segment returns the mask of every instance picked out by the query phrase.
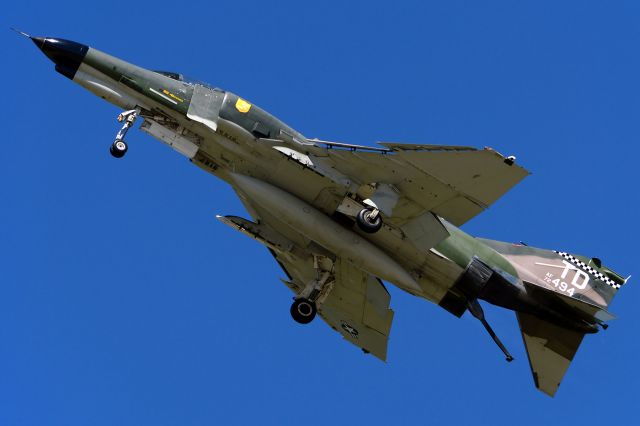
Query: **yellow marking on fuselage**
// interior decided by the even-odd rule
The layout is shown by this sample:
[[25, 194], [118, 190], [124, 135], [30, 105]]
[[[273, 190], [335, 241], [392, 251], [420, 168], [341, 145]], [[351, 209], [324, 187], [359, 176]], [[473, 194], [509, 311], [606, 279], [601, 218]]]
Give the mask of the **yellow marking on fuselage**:
[[237, 102], [236, 102], [235, 106], [238, 111], [242, 113], [247, 113], [250, 109], [252, 105], [248, 102], [242, 99], [243, 98], [238, 98]]
[[180, 102], [184, 102], [185, 101], [181, 98], [175, 95], [166, 89], [162, 89], [163, 93]]

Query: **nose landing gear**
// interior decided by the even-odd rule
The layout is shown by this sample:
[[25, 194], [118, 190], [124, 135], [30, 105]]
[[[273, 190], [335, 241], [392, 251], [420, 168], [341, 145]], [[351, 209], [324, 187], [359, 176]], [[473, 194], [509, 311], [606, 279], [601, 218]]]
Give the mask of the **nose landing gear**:
[[110, 152], [113, 157], [118, 158], [122, 158], [128, 150], [128, 146], [124, 140], [124, 138], [130, 127], [132, 127], [141, 110], [140, 108], [136, 108], [136, 109], [125, 111], [119, 114], [117, 118], [118, 122], [124, 122], [123, 126], [118, 132], [114, 141], [110, 148]]
[[110, 147], [110, 152], [112, 156], [116, 158], [120, 158], [124, 156], [128, 149], [128, 147], [126, 143], [122, 140], [116, 140]]

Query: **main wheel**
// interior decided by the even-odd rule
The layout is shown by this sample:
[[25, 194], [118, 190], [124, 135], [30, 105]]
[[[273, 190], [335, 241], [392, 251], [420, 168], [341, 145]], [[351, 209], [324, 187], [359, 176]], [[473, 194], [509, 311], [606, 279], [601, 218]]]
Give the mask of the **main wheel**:
[[128, 149], [128, 147], [126, 143], [122, 140], [117, 140], [111, 145], [110, 150], [110, 152], [112, 156], [116, 158], [120, 158], [124, 156]]
[[311, 322], [316, 316], [317, 310], [315, 303], [304, 298], [299, 298], [294, 301], [292, 305], [290, 310], [292, 318], [297, 322], [303, 324], [307, 324]]
[[358, 226], [363, 232], [370, 233], [374, 233], [380, 230], [382, 226], [382, 219], [380, 213], [378, 213], [374, 220], [371, 217], [373, 210], [372, 208], [365, 208], [360, 211], [356, 216], [356, 222]]

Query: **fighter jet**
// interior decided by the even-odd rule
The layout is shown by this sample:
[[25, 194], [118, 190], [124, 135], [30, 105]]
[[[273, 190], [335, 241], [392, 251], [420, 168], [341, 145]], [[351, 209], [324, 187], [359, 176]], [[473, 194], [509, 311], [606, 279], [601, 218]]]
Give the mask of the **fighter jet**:
[[585, 334], [595, 333], [614, 317], [606, 308], [627, 280], [595, 258], [475, 237], [458, 228], [487, 208], [528, 174], [511, 156], [504, 156], [490, 148], [380, 142], [377, 148], [308, 138], [248, 100], [230, 92], [186, 77], [179, 72], [157, 71], [142, 68], [88, 46], [61, 38], [35, 37], [23, 33], [54, 63], [57, 72], [124, 111], [117, 116], [122, 125], [109, 149], [114, 158], [122, 158], [129, 149], [124, 136], [139, 118], [142, 122], [140, 129], [187, 157], [191, 163], [229, 184], [243, 203], [251, 218], [216, 216], [223, 223], [264, 245], [287, 276], [280, 280], [295, 294], [290, 316], [300, 324], [308, 324], [318, 315], [346, 340], [384, 361], [394, 312], [384, 282], [434, 303], [459, 318], [467, 311], [481, 322], [509, 362], [513, 359], [486, 320], [480, 300], [516, 312], [536, 388], [553, 397]]

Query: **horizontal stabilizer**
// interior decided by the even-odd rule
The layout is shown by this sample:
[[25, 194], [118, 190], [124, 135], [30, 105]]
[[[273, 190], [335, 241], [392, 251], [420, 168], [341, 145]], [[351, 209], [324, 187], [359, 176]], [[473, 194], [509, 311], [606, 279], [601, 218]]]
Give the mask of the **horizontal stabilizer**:
[[517, 316], [528, 357], [534, 381], [536, 387], [549, 396], [554, 396], [562, 380], [582, 341], [585, 334], [562, 327], [540, 319], [533, 315], [517, 312]]

